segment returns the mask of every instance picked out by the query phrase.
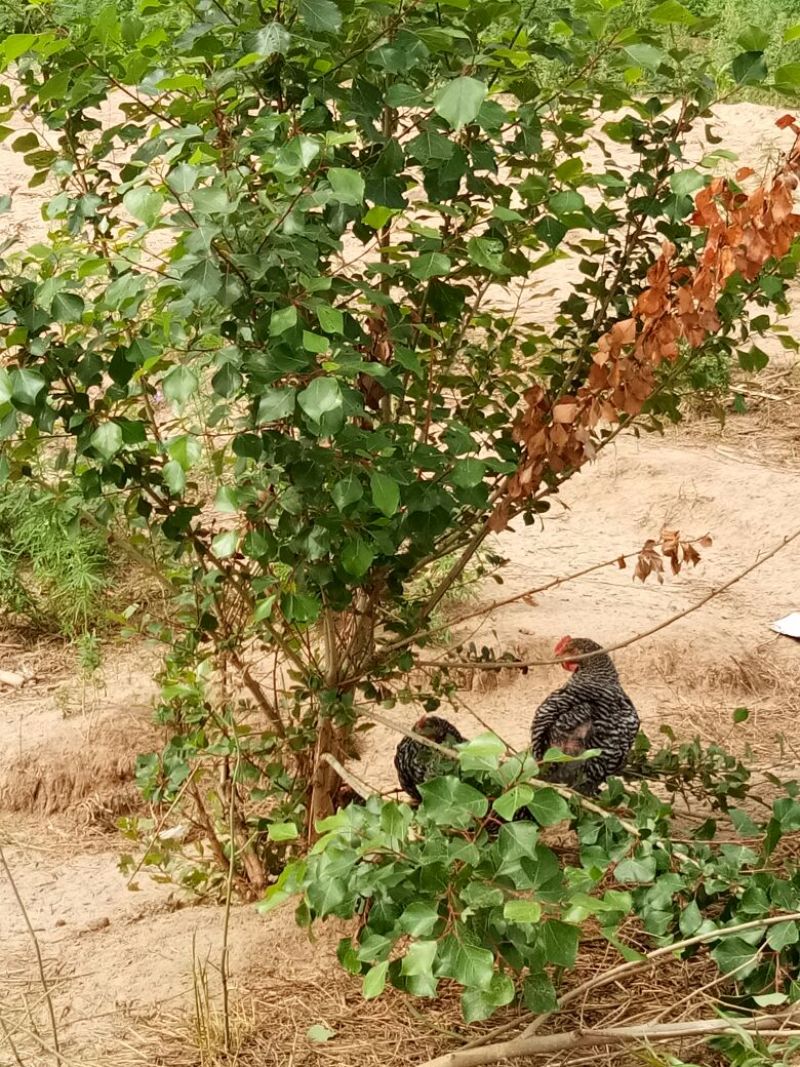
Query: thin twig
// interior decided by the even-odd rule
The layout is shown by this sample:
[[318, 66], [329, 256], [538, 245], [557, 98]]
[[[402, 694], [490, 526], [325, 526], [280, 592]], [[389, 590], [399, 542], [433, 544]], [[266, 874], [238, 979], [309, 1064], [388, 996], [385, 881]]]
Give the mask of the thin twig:
[[7, 877], [34, 946], [39, 976], [47, 1005], [53, 1039], [53, 1050], [57, 1059], [60, 1060], [60, 1048], [54, 1008], [46, 975], [39, 942], [29, 917], [27, 910], [17, 887], [11, 871], [6, 859], [2, 845], [0, 843], [0, 863]]
[[130, 889], [134, 879], [139, 873], [144, 865], [146, 859], [168, 819], [180, 801], [186, 790], [190, 788], [201, 765], [197, 764], [187, 777], [167, 810], [162, 816], [155, 828], [148, 844], [135, 868], [126, 883], [126, 889]]
[[368, 783], [364, 782], [350, 773], [341, 763], [338, 759], [329, 752], [325, 752], [321, 754], [320, 759], [328, 764], [336, 773], [354, 792], [365, 800], [369, 799], [370, 796], [375, 795], [377, 791], [369, 787]]
[[[520, 1037], [527, 1038], [534, 1034], [555, 1012], [562, 1010], [589, 991], [614, 982], [618, 979], [651, 965], [660, 958], [709, 941], [726, 937], [757, 928], [765, 928], [776, 924], [800, 919], [800, 912], [793, 912], [746, 922], [703, 933], [650, 951], [642, 959], [625, 962], [587, 980], [565, 993], [559, 1000], [557, 1009], [535, 1016]], [[529, 1014], [475, 1038], [464, 1046], [464, 1051], [491, 1044], [498, 1037], [531, 1018]]]
[[[618, 565], [620, 560], [634, 559], [640, 555], [641, 549], [630, 553], [620, 554], [611, 559], [585, 567], [578, 571], [552, 579], [542, 585], [530, 588], [501, 599], [496, 600], [487, 605], [461, 614], [441, 625], [381, 647], [381, 653], [395, 651], [403, 648], [422, 638], [426, 639], [440, 632], [454, 628], [462, 623], [483, 615], [488, 615], [501, 608], [531, 596], [539, 594], [586, 576], [596, 571]], [[705, 540], [705, 536], [689, 540], [687, 544], [696, 544]]]
[[[626, 639], [607, 646], [600, 651], [608, 653], [622, 649], [638, 642], [672, 625], [683, 618], [699, 610], [711, 601], [725, 592], [800, 537], [800, 528], [786, 537], [752, 564], [687, 608], [671, 616], [647, 630], [638, 633]], [[570, 655], [566, 657], [524, 661], [516, 660], [475, 661], [459, 660], [417, 661], [414, 667], [429, 667], [468, 668], [482, 670], [521, 669], [532, 667], [558, 665], [568, 659], [572, 662], [584, 659], [598, 654], [598, 651], [577, 655]]]
[[18, 1067], [25, 1067], [14, 1042], [11, 1032], [8, 1027], [1, 1012], [0, 1014], [0, 1027], [2, 1030], [6, 1041], [11, 1051], [15, 1061]]

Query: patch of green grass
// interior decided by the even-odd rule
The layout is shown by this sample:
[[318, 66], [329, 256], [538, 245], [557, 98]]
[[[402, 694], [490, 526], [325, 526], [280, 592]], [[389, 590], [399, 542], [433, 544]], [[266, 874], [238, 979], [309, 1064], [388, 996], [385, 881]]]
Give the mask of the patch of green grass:
[[8, 483], [0, 489], [0, 611], [25, 623], [73, 637], [90, 633], [102, 619], [102, 595], [108, 579], [110, 564], [106, 541], [101, 531], [87, 530], [81, 523], [79, 515], [69, 500], [60, 500], [24, 483]]

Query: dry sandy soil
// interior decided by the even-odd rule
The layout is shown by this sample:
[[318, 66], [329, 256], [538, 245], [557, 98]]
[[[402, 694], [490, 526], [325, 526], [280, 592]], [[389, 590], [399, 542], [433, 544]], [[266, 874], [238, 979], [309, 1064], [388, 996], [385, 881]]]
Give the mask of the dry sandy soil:
[[[79, 683], [71, 677], [69, 657], [51, 648], [28, 648], [0, 633], [0, 667], [13, 670], [35, 667], [42, 682], [18, 691], [0, 690], [0, 842], [55, 987], [55, 1008], [65, 1064], [203, 1064], [192, 1019], [197, 975], [205, 970], [214, 989], [222, 939], [222, 913], [212, 906], [192, 906], [142, 873], [131, 891], [116, 865], [127, 844], [110, 829], [117, 803], [129, 790], [134, 755], [156, 740], [147, 715], [153, 692], [151, 654], [145, 649], [107, 649], [104, 687], [75, 712]], [[780, 357], [753, 387], [749, 414], [730, 418], [723, 430], [710, 419], [696, 418], [663, 439], [627, 437], [571, 483], [541, 525], [502, 535], [496, 546], [508, 559], [502, 588], [490, 583], [479, 591], [483, 602], [517, 593], [637, 548], [667, 525], [692, 538], [708, 533], [714, 538], [698, 569], [658, 583], [634, 583], [631, 570], [604, 569], [498, 611], [458, 636], [483, 643], [545, 654], [564, 632], [616, 644], [681, 613], [800, 528], [800, 366]], [[683, 737], [752, 745], [765, 766], [800, 764], [800, 644], [772, 633], [770, 622], [800, 607], [800, 539], [705, 606], [616, 654], [620, 671], [651, 735], [666, 721]], [[311, 945], [284, 913], [261, 919], [251, 907], [233, 911], [230, 939], [237, 1033], [258, 1034], [258, 1063], [268, 1066], [419, 1062], [447, 1041], [436, 1031], [438, 1006], [423, 1024], [398, 997], [363, 1005], [357, 986], [335, 968], [335, 930]], [[0, 1013], [27, 1065], [53, 1062], [30, 935], [7, 873], [0, 872]], [[532, 713], [543, 696], [560, 681], [558, 668], [533, 668], [526, 676], [504, 677], [461, 693], [453, 718], [467, 734], [488, 723], [510, 742], [524, 745]], [[745, 105], [720, 109], [720, 132], [744, 163], [758, 166], [781, 142], [771, 109]], [[3, 219], [27, 241], [43, 238], [40, 190], [27, 191], [19, 157], [0, 145], [1, 192], [18, 185], [12, 216]], [[377, 727], [358, 773], [381, 789], [391, 782], [395, 736]], [[324, 1022], [336, 1035], [325, 1046], [309, 1043], [306, 1028]], [[752, 713], [733, 735], [731, 711], [744, 703]], [[546, 318], [555, 297], [529, 304], [531, 314]], [[12, 1054], [0, 1033], [0, 1063], [12, 1063]], [[789, 324], [800, 335], [800, 302]], [[554, 273], [556, 288], [568, 277]]]

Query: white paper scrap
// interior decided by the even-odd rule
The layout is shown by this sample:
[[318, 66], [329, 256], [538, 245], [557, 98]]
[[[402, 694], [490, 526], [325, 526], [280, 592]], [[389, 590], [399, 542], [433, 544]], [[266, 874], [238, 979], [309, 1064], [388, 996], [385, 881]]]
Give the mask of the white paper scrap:
[[789, 614], [785, 617], [774, 622], [771, 627], [775, 631], [784, 635], [800, 639], [800, 611]]

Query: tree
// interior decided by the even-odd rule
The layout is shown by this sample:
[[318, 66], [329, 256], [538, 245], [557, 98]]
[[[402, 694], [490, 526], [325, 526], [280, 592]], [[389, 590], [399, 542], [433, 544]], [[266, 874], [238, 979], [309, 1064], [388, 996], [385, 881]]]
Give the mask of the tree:
[[[675, 0], [654, 7], [649, 29], [631, 30], [616, 0], [581, 0], [557, 13], [512, 2], [262, 0], [140, 0], [137, 14], [120, 16], [113, 4], [2, 42], [5, 115], [24, 105], [32, 127], [11, 142], [34, 172], [31, 184], [58, 183], [46, 210], [51, 241], [5, 255], [0, 268], [0, 477], [35, 478], [55, 494], [79, 486], [85, 522], [108, 527], [138, 566], [155, 573], [169, 598], [167, 618], [140, 610], [130, 621], [168, 646], [159, 716], [174, 732], [166, 751], [141, 759], [139, 779], [149, 799], [189, 818], [209, 845], [218, 871], [201, 863], [186, 874], [193, 885], [232, 869], [242, 893], [257, 892], [336, 804], [336, 760], [353, 752], [374, 702], [419, 701], [434, 709], [452, 684], [446, 669], [410, 676], [435, 611], [470, 561], [498, 564], [481, 546], [516, 515], [530, 523], [566, 479], [636, 420], [649, 429], [678, 416], [678, 396], [688, 368], [711, 347], [756, 365], [763, 355], [750, 339], [771, 329], [767, 306], [784, 307], [797, 216], [783, 211], [796, 157], [751, 201], [737, 182], [713, 179], [719, 151], [692, 168], [684, 158], [684, 139], [731, 83], [768, 79], [758, 52], [749, 51], [714, 81], [690, 38], [703, 27]], [[568, 257], [577, 269], [553, 327], [508, 310], [507, 296], [546, 278], [549, 266]], [[605, 161], [592, 169], [581, 154], [592, 141]], [[169, 864], [172, 847], [162, 841], [147, 858]], [[101, 127], [96, 108], [118, 107], [118, 118]], [[738, 213], [736, 230], [719, 211]]]

